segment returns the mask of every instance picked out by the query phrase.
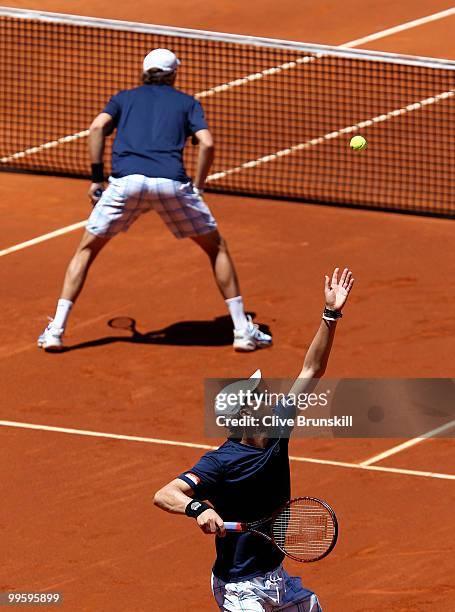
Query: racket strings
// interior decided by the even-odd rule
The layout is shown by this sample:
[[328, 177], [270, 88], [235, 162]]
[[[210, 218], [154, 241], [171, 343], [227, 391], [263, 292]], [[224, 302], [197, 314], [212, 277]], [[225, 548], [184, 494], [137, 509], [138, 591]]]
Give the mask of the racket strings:
[[286, 553], [302, 560], [313, 560], [322, 556], [331, 546], [336, 535], [336, 525], [329, 510], [315, 501], [302, 499], [290, 504], [275, 518], [272, 528], [273, 539]]

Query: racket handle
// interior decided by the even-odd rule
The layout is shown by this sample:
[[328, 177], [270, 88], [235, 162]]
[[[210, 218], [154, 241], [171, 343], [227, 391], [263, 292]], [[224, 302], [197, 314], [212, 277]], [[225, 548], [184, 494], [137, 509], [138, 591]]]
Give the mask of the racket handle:
[[228, 531], [243, 531], [242, 524], [243, 523], [237, 522], [224, 522], [224, 526], [227, 532]]

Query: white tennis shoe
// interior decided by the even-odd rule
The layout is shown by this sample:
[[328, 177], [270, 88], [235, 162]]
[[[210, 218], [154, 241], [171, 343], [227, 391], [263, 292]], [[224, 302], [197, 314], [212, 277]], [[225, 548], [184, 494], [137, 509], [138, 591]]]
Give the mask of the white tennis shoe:
[[264, 332], [260, 331], [258, 324], [254, 324], [250, 315], [247, 315], [248, 325], [245, 329], [239, 330], [234, 330], [234, 339], [233, 346], [236, 351], [253, 351], [259, 348], [265, 348], [272, 345], [272, 337]]
[[39, 337], [37, 343], [38, 347], [42, 348], [46, 351], [51, 352], [59, 352], [63, 350], [63, 343], [62, 338], [64, 331], [63, 329], [54, 327], [51, 319], [49, 323], [43, 332]]

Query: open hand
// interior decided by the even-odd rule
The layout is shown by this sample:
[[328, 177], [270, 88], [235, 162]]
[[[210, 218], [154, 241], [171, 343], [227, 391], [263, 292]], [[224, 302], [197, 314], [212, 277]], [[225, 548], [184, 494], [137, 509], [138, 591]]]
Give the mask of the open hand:
[[326, 274], [325, 279], [325, 293], [326, 307], [332, 310], [341, 310], [345, 304], [354, 282], [351, 271], [347, 268], [344, 269], [339, 280], [338, 279], [339, 268], [334, 268], [331, 280]]

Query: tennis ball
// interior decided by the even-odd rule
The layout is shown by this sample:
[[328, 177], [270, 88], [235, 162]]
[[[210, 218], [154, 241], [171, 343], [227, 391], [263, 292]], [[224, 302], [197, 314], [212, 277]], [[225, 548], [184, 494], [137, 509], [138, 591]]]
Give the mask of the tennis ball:
[[350, 141], [350, 147], [354, 150], [363, 150], [367, 147], [367, 143], [366, 139], [362, 136], [358, 135], [353, 137]]

